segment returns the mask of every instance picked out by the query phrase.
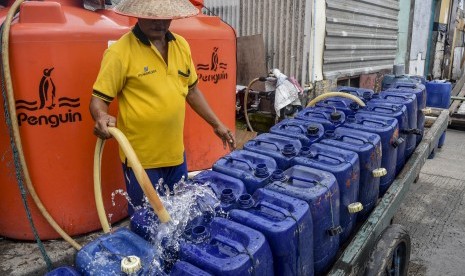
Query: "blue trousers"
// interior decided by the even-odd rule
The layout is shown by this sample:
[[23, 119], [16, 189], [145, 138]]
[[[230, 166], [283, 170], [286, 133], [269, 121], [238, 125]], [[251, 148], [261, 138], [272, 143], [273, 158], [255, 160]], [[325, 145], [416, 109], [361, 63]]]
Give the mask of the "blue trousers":
[[[186, 157], [184, 153], [184, 161], [182, 164], [175, 166], [147, 169], [145, 170], [147, 173], [150, 180], [155, 189], [158, 183], [160, 178], [163, 178], [163, 185], [168, 185], [170, 191], [173, 191], [173, 185], [180, 181], [183, 176], [186, 180], [188, 172], [187, 169]], [[134, 207], [142, 206], [144, 194], [138, 182], [132, 169], [123, 163], [123, 169], [126, 185], [127, 192], [129, 196]], [[128, 214], [131, 216], [134, 212], [134, 208], [128, 203]], [[163, 189], [158, 189], [157, 192], [161, 195], [165, 194]]]

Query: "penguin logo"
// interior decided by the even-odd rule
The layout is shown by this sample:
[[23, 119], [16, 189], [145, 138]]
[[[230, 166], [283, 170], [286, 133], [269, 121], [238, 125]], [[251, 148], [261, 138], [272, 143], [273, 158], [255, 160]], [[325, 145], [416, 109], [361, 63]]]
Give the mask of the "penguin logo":
[[218, 56], [218, 47], [215, 47], [212, 54], [211, 61], [211, 67], [210, 69], [214, 71], [217, 71], [219, 59]]
[[221, 70], [225, 70], [229, 69], [227, 63], [220, 62], [219, 53], [218, 55], [219, 49], [219, 47], [214, 47], [212, 52], [210, 64], [207, 63], [203, 64], [198, 64], [196, 68], [200, 71], [210, 71], [217, 72], [220, 68]]
[[46, 69], [43, 70], [43, 76], [40, 82], [39, 87], [39, 97], [40, 101], [39, 110], [44, 108], [45, 107], [50, 110], [54, 108], [55, 107], [55, 103], [54, 103], [56, 87], [51, 77], [51, 74], [54, 68], [53, 66], [52, 68]]

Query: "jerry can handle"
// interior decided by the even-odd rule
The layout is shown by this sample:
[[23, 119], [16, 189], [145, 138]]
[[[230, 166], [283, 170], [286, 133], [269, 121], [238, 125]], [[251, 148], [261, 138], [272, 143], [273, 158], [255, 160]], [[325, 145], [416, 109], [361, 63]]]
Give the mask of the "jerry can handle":
[[237, 158], [230, 156], [228, 157], [221, 157], [224, 159], [228, 160], [235, 161], [239, 162], [244, 163], [250, 168], [250, 170], [254, 171], [254, 169], [250, 163], [248, 161]]
[[364, 122], [369, 122], [377, 124], [382, 124], [384, 126], [388, 125], [383, 122], [381, 122], [369, 119], [364, 118], [360, 121], [363, 123]]
[[312, 110], [310, 110], [304, 113], [305, 116], [307, 116], [307, 114], [311, 114], [309, 113], [314, 114], [319, 116], [314, 116], [320, 118], [327, 119], [327, 114], [326, 114], [323, 112]]
[[292, 177], [289, 177], [289, 181], [292, 182], [294, 180], [296, 180], [308, 183], [319, 184], [320, 182], [316, 180], [310, 180], [306, 178], [298, 177], [294, 176], [290, 176]]
[[212, 241], [216, 241], [223, 244], [235, 249], [237, 251], [241, 253], [246, 253], [246, 248], [240, 243], [236, 241], [231, 240], [220, 234], [218, 234], [212, 237]]
[[277, 151], [280, 151], [280, 149], [278, 145], [276, 143], [264, 140], [258, 139], [256, 139], [252, 141], [255, 141], [253, 142], [260, 143], [269, 144], [275, 146]]
[[340, 162], [340, 163], [344, 163], [346, 161], [342, 158], [340, 158], [326, 154], [325, 154], [318, 152], [314, 155], [314, 157], [323, 156], [329, 159], [336, 160]]
[[356, 140], [358, 140], [364, 143], [369, 143], [368, 139], [361, 137], [359, 137], [351, 135], [345, 134], [343, 134], [339, 136], [339, 138], [343, 138], [346, 137]]
[[291, 213], [287, 210], [281, 207], [271, 204], [268, 202], [264, 201], [260, 201], [257, 205], [257, 207], [262, 206], [277, 212], [282, 214], [287, 217], [293, 217]]
[[293, 123], [287, 123], [283, 125], [283, 127], [287, 127], [291, 126], [292, 127], [296, 127], [300, 129], [301, 131], [301, 133], [305, 133], [305, 128], [301, 125]]
[[382, 106], [376, 106], [372, 108], [374, 109], [373, 110], [377, 109], [381, 109], [393, 111], [393, 112], [396, 111], [396, 108], [392, 107]]
[[417, 85], [413, 83], [397, 83], [396, 85], [395, 83], [395, 88], [417, 88]]

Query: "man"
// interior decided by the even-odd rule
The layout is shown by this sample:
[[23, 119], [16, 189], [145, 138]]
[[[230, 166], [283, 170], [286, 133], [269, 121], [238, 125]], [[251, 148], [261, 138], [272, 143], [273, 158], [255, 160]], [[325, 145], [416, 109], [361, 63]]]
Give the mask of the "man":
[[[199, 11], [187, 0], [124, 0], [114, 9], [117, 13], [138, 18], [138, 22], [133, 29], [108, 48], [105, 52], [97, 79], [94, 85], [90, 108], [91, 115], [95, 121], [94, 134], [100, 138], [107, 139], [111, 137], [107, 127], [116, 125], [126, 135], [153, 184], [157, 184], [160, 178], [172, 189], [174, 184], [187, 175], [187, 168], [184, 151], [183, 134], [186, 101], [202, 118], [212, 126], [215, 133], [223, 142], [224, 147], [228, 146], [232, 150], [236, 147], [235, 139], [230, 131], [217, 117], [211, 109], [197, 86], [198, 81], [189, 46], [184, 38], [168, 31], [172, 19], [183, 18], [196, 15]], [[123, 165], [128, 193], [134, 206], [141, 206], [143, 194], [131, 168], [127, 166], [125, 154], [120, 149], [120, 155]], [[108, 114], [108, 107], [114, 98], [118, 99], [118, 119]], [[130, 203], [129, 212], [130, 216], [134, 211]]]

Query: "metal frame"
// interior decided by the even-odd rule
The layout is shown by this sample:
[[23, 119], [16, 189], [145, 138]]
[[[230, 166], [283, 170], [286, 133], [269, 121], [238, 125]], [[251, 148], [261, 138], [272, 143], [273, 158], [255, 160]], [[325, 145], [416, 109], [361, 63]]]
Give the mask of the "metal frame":
[[355, 235], [350, 243], [336, 262], [332, 268], [328, 275], [359, 275], [363, 273], [370, 256], [371, 250], [374, 248], [379, 236], [390, 223], [392, 218], [397, 211], [406, 195], [411, 185], [415, 180], [419, 174], [422, 167], [430, 154], [435, 148], [442, 134], [446, 130], [449, 120], [449, 110], [442, 110], [430, 129], [426, 132], [421, 143], [417, 147], [415, 151], [408, 161], [387, 192], [380, 201], [369, 217]]

